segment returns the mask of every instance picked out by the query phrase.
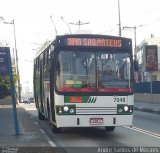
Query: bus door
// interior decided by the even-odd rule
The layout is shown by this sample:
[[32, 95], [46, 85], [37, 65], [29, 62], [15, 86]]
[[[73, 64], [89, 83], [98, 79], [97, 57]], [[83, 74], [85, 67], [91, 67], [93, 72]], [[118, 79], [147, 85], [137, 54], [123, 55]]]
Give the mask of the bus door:
[[43, 87], [43, 60], [40, 60], [40, 107], [42, 112], [44, 113], [43, 99], [43, 94], [44, 96], [43, 92], [44, 94]]
[[[55, 93], [54, 87], [55, 89], [54, 78], [55, 70], [54, 66], [54, 62], [52, 59], [50, 65], [51, 63], [50, 73], [50, 77], [49, 75], [50, 79], [50, 100], [51, 114], [52, 116], [51, 117], [53, 122], [55, 122], [55, 112], [54, 105], [55, 107], [55, 102], [54, 91]], [[53, 60], [54, 58], [54, 54], [52, 52], [51, 56]]]

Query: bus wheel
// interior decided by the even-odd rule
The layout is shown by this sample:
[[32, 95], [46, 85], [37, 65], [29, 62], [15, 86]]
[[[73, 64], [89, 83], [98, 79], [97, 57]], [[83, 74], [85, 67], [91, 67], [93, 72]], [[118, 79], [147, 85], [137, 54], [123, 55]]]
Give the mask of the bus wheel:
[[106, 131], [110, 132], [114, 131], [115, 127], [116, 126], [106, 126], [105, 129]]
[[40, 120], [44, 120], [45, 118], [43, 114], [39, 111], [38, 112], [38, 119]]
[[54, 126], [52, 123], [51, 127], [53, 132], [56, 133], [61, 133], [61, 128], [57, 128], [55, 124]]

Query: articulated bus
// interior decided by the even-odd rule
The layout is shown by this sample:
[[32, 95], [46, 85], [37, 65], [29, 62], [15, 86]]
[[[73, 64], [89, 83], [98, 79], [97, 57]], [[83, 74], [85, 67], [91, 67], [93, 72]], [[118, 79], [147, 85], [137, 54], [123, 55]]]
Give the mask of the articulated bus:
[[133, 67], [132, 43], [131, 39], [119, 37], [104, 35], [78, 34], [72, 35], [62, 35], [56, 36], [55, 40], [46, 45], [38, 52], [34, 62], [34, 94], [36, 107], [38, 111], [38, 116], [40, 120], [44, 119], [48, 119], [54, 132], [60, 132], [63, 127], [103, 127], [108, 131], [113, 131], [116, 126], [132, 126], [133, 108], [134, 103], [133, 86], [134, 77], [133, 74]]

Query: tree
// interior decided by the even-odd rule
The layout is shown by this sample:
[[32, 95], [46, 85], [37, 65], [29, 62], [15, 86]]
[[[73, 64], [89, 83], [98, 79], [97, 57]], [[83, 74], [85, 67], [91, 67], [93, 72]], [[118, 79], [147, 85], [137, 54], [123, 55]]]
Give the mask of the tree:
[[[11, 95], [11, 90], [10, 81], [10, 77], [8, 76], [0, 76], [0, 97], [1, 99], [7, 96]], [[16, 84], [18, 77], [17, 79], [17, 75], [14, 74], [13, 78], [14, 80], [14, 84], [16, 88]]]

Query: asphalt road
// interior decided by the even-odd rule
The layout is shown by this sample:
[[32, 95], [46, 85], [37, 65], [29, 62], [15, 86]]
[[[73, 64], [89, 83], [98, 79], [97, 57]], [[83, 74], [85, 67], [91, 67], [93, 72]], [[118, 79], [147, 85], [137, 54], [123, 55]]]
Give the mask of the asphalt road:
[[[135, 147], [135, 149], [138, 147], [160, 147], [160, 116], [159, 114], [155, 114], [137, 111], [134, 111], [134, 115], [133, 126], [132, 128], [128, 127], [116, 127], [115, 131], [113, 132], [107, 132], [102, 128], [64, 128], [62, 133], [58, 134], [53, 133], [51, 130], [49, 125], [47, 121], [39, 121], [37, 116], [37, 112], [34, 106], [34, 104], [22, 104], [23, 106], [29, 114], [33, 117], [37, 118], [37, 122], [55, 145], [55, 146], [60, 147], [64, 147], [64, 152], [75, 152], [74, 148], [67, 148], [70, 147], [83, 147], [83, 148], [80, 149], [76, 148], [76, 153], [77, 152], [101, 152], [101, 147], [114, 147], [112, 146], [121, 147]], [[87, 148], [87, 151], [82, 149], [86, 149], [84, 147], [88, 147]], [[113, 152], [118, 152], [120, 150], [116, 150]], [[113, 148], [109, 148], [112, 150], [113, 151]], [[131, 151], [129, 150], [128, 150], [129, 153]], [[127, 152], [127, 150], [123, 150], [125, 151]], [[156, 151], [160, 151], [160, 150], [156, 150]]]
[[155, 133], [160, 134], [160, 114], [151, 113], [138, 111], [134, 111], [133, 126], [141, 128]]

